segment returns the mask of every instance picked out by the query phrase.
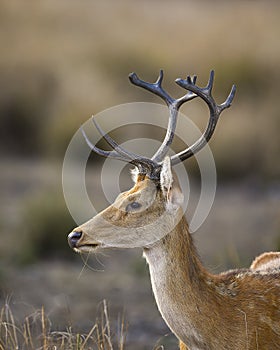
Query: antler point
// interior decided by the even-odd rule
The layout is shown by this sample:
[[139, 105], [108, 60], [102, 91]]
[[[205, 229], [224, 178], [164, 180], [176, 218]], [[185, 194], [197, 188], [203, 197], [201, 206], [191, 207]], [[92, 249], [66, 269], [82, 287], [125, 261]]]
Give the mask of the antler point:
[[159, 76], [155, 84], [159, 85], [160, 87], [163, 80], [164, 72], [163, 74], [163, 69], [160, 69], [159, 74]]

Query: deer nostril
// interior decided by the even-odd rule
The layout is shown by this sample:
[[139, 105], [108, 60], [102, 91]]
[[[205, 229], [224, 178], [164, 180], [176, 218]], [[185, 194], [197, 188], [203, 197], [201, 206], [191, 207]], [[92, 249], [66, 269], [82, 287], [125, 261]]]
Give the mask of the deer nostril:
[[71, 248], [75, 248], [77, 247], [77, 243], [81, 237], [82, 236], [82, 232], [74, 231], [72, 232], [68, 235], [68, 241], [69, 245]]

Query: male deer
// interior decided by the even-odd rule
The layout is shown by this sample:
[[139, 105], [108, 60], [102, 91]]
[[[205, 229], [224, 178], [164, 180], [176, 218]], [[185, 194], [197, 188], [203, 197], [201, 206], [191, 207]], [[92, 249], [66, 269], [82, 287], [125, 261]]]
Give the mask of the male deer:
[[[77, 252], [92, 251], [97, 249], [114, 247], [123, 248], [142, 246], [149, 267], [153, 291], [157, 304], [162, 316], [170, 328], [180, 341], [180, 350], [205, 350], [265, 350], [280, 349], [280, 253], [266, 253], [257, 258], [249, 269], [233, 270], [216, 275], [207, 271], [201, 263], [189, 232], [187, 223], [182, 211], [183, 195], [176, 177], [172, 170], [172, 166], [192, 156], [208, 143], [213, 133], [221, 112], [230, 106], [235, 94], [234, 85], [225, 103], [217, 105], [211, 94], [214, 74], [212, 70], [207, 86], [202, 88], [196, 85], [196, 78], [177, 79], [176, 83], [188, 91], [179, 99], [172, 98], [162, 87], [163, 74], [161, 70], [158, 80], [154, 83], [148, 83], [139, 79], [134, 72], [129, 78], [132, 83], [157, 95], [163, 99], [169, 108], [169, 123], [164, 141], [151, 159], [128, 152], [102, 131], [94, 121], [96, 126], [113, 150], [109, 151], [101, 150], [91, 143], [84, 132], [85, 139], [92, 150], [102, 156], [115, 158], [128, 162], [135, 166], [134, 178], [135, 184], [133, 188], [119, 195], [114, 203], [90, 220], [73, 230], [68, 237], [69, 244]], [[179, 108], [184, 103], [198, 96], [207, 103], [210, 113], [208, 125], [203, 135], [192, 145], [178, 154], [168, 157], [167, 154], [174, 135]]]

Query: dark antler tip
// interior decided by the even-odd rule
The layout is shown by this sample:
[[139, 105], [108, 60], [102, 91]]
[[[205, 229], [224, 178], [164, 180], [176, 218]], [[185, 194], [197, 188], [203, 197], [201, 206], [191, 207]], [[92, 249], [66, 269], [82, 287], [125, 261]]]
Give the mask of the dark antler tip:
[[211, 70], [210, 73], [208, 83], [205, 89], [205, 91], [206, 91], [211, 95], [212, 90], [214, 81], [214, 74], [215, 76], [214, 70]]
[[231, 91], [229, 95], [229, 103], [231, 104], [235, 95], [236, 91], [236, 85], [233, 85]]
[[209, 83], [213, 83], [215, 73], [213, 69], [212, 71], [211, 69], [209, 79]]
[[182, 78], [178, 78], [174, 81], [179, 85], [184, 81]]
[[163, 69], [160, 69], [158, 78], [156, 82], [156, 84], [158, 84], [160, 86], [163, 80], [163, 78], [164, 74]]
[[189, 74], [187, 77], [187, 81], [189, 84], [193, 84], [193, 81], [191, 76]]
[[139, 79], [136, 73], [134, 72], [133, 72], [129, 74], [128, 77], [131, 83], [134, 83], [139, 80]]

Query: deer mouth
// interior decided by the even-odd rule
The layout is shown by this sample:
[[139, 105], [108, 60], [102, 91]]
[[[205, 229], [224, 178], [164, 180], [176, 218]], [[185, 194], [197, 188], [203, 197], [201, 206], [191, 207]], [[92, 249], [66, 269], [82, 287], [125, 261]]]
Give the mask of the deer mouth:
[[93, 243], [91, 244], [85, 244], [79, 245], [74, 248], [74, 251], [81, 253], [82, 252], [91, 252], [99, 248], [102, 245], [99, 243]]

